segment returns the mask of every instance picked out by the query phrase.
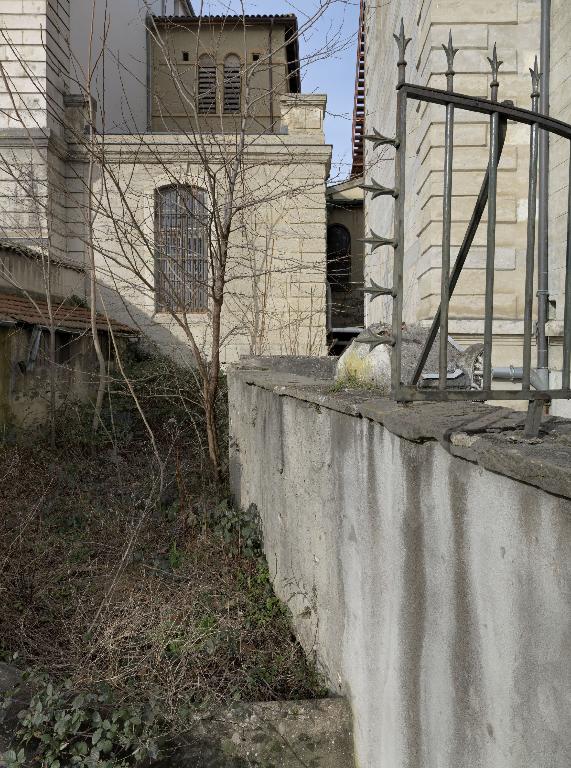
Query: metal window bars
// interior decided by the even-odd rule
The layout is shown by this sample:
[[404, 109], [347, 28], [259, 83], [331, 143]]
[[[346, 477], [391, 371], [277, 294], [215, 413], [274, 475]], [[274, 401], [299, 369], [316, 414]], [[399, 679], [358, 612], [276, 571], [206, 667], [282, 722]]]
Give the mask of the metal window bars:
[[156, 247], [155, 270], [156, 304], [157, 311], [191, 312], [205, 312], [208, 308], [208, 227], [205, 191], [182, 185], [173, 185], [156, 191], [155, 212], [155, 241]]
[[[454, 61], [457, 51], [453, 46], [451, 32], [447, 45], [443, 45], [447, 63], [445, 90], [406, 83], [406, 52], [409, 42], [401, 19], [400, 32], [394, 36], [398, 49], [398, 71], [396, 117], [396, 134], [394, 138], [385, 137], [375, 130], [364, 138], [373, 143], [373, 150], [389, 145], [395, 148], [395, 188], [387, 188], [374, 180], [362, 186], [372, 199], [385, 195], [394, 197], [394, 237], [383, 237], [372, 231], [364, 241], [372, 250], [389, 244], [394, 250], [392, 287], [382, 287], [373, 282], [365, 291], [373, 299], [386, 295], [393, 299], [392, 334], [384, 336], [368, 331], [357, 340], [372, 345], [387, 344], [392, 347], [392, 395], [398, 402], [445, 401], [528, 400], [537, 422], [541, 414], [539, 409], [546, 401], [571, 398], [570, 377], [571, 351], [571, 155], [570, 166], [565, 295], [562, 387], [558, 389], [532, 387], [532, 381], [540, 386], [531, 366], [531, 354], [533, 330], [534, 284], [539, 130], [568, 139], [571, 150], [571, 125], [539, 113], [541, 75], [537, 63], [530, 71], [532, 80], [531, 111], [517, 107], [510, 101], [498, 102], [500, 61], [495, 46], [489, 62], [491, 68], [490, 99], [454, 92]], [[404, 261], [407, 104], [409, 100], [444, 106], [446, 110], [444, 164], [442, 261], [440, 306], [435, 315], [410, 382], [402, 382], [402, 348]], [[530, 126], [530, 148], [523, 350], [522, 387], [516, 390], [492, 388], [492, 362], [494, 318], [494, 275], [496, 248], [496, 211], [499, 164], [506, 138], [509, 121]], [[484, 332], [483, 382], [482, 389], [462, 390], [449, 388], [447, 384], [448, 326], [450, 303], [486, 208], [488, 212], [486, 258]], [[473, 212], [455, 262], [450, 271], [454, 134], [455, 113], [457, 109], [489, 116], [490, 125], [489, 162]], [[419, 387], [424, 367], [440, 331], [438, 387]]]

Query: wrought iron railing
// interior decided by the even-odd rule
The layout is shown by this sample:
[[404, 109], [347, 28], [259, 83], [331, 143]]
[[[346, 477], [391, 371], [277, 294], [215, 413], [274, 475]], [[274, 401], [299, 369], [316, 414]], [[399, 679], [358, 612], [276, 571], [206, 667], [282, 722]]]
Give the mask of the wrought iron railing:
[[[492, 57], [488, 59], [491, 67], [491, 95], [489, 100], [454, 92], [454, 60], [457, 50], [453, 46], [451, 33], [447, 46], [443, 45], [447, 61], [446, 90], [414, 85], [406, 82], [406, 50], [410, 40], [405, 36], [404, 25], [401, 20], [400, 34], [394, 35], [399, 51], [395, 138], [387, 138], [375, 130], [365, 138], [373, 143], [373, 149], [388, 146], [395, 147], [395, 183], [392, 189], [373, 181], [363, 187], [372, 197], [391, 196], [395, 199], [394, 237], [382, 237], [372, 231], [365, 241], [374, 249], [388, 245], [394, 248], [393, 287], [383, 287], [374, 283], [364, 290], [373, 298], [388, 296], [393, 300], [392, 334], [384, 336], [369, 331], [359, 340], [372, 345], [387, 344], [392, 347], [392, 394], [400, 402], [464, 400], [529, 400], [536, 419], [540, 418], [539, 407], [550, 399], [571, 399], [570, 374], [571, 352], [571, 216], [569, 214], [566, 265], [562, 383], [561, 389], [533, 388], [532, 381], [538, 384], [532, 365], [535, 247], [538, 165], [538, 138], [540, 129], [571, 141], [571, 125], [538, 113], [541, 77], [536, 60], [531, 73], [532, 85], [531, 110], [519, 108], [509, 101], [498, 102], [500, 62], [494, 45]], [[407, 106], [409, 100], [445, 106], [446, 110], [444, 164], [442, 259], [440, 304], [412, 377], [407, 383], [402, 381], [403, 275], [405, 248], [405, 205]], [[494, 308], [494, 273], [496, 249], [496, 208], [499, 164], [508, 128], [508, 121], [530, 126], [530, 150], [527, 240], [526, 255], [522, 382], [520, 389], [492, 388], [492, 363]], [[461, 390], [448, 386], [448, 344], [449, 306], [486, 207], [488, 211], [483, 348], [483, 386], [479, 389]], [[469, 225], [452, 269], [451, 263], [452, 190], [455, 113], [457, 109], [488, 115], [490, 123], [489, 162]], [[438, 383], [435, 387], [419, 387], [424, 367], [439, 333], [439, 360]], [[571, 211], [571, 177], [569, 191], [569, 211]]]

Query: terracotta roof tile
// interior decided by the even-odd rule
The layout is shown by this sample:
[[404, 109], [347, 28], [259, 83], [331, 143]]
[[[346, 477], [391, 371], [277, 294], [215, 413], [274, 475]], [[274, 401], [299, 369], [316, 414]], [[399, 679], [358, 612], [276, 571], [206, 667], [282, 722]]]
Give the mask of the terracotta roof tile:
[[[31, 299], [24, 295], [8, 294], [0, 293], [0, 323], [7, 324], [20, 324], [49, 326], [49, 318], [48, 305], [45, 299]], [[55, 325], [58, 330], [74, 332], [89, 331], [91, 327], [90, 308], [62, 302], [54, 304], [54, 315]], [[109, 326], [115, 334], [133, 336], [138, 335], [138, 331], [126, 325], [105, 317], [101, 314], [97, 314], [97, 329], [103, 331], [109, 331]]]
[[179, 22], [186, 23], [191, 22], [195, 24], [204, 23], [235, 21], [248, 23], [249, 22], [259, 22], [275, 20], [297, 22], [297, 18], [295, 14], [231, 14], [225, 15], [217, 14], [219, 15], [185, 16], [167, 16], [153, 15], [153, 20], [157, 22], [165, 22], [174, 23]]

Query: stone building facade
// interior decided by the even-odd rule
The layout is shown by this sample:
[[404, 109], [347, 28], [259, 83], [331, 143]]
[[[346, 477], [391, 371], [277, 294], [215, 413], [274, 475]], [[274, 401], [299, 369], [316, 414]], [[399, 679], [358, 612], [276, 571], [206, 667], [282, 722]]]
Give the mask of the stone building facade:
[[[159, 119], [156, 109], [171, 84], [156, 55], [145, 60], [149, 87], [141, 91], [141, 77], [126, 79], [122, 98], [112, 98], [107, 112], [98, 74], [89, 99], [76, 70], [81, 44], [74, 32], [91, 1], [50, 3], [46, 0], [12, 0], [1, 5], [1, 58], [9, 70], [9, 85], [0, 84], [0, 184], [1, 236], [89, 269], [89, 247], [94, 246], [98, 287], [98, 308], [144, 333], [164, 351], [190, 363], [192, 356], [183, 326], [188, 322], [203, 353], [209, 354], [210, 300], [185, 313], [183, 320], [163, 309], [157, 287], [157, 207], [173, 193], [204, 199], [209, 174], [220, 178], [236, 154], [236, 137], [242, 135], [208, 116], [197, 127]], [[323, 353], [326, 342], [326, 213], [325, 190], [332, 150], [324, 141], [325, 96], [300, 94], [295, 40], [286, 41], [296, 17], [268, 17], [229, 21], [230, 28], [242, 27], [240, 75], [244, 85], [255, 54], [270, 57], [273, 67], [264, 67], [275, 88], [260, 125], [246, 131], [240, 157], [239, 191], [240, 211], [233, 224], [228, 257], [228, 279], [222, 325], [222, 363], [231, 361], [245, 353]], [[188, 3], [177, 3], [179, 17], [136, 15], [133, 4], [143, 7], [142, 0], [131, 0], [132, 25], [139, 23], [143, 59], [163, 35], [168, 49], [176, 32], [176, 55], [196, 51], [196, 22]], [[118, 40], [122, 15], [113, 8], [110, 27]], [[208, 250], [202, 250], [203, 286], [208, 277]], [[118, 64], [96, 30], [94, 41]], [[216, 208], [224, 210], [224, 185], [220, 185]], [[185, 233], [177, 232], [171, 242], [189, 236], [188, 221]], [[212, 234], [203, 232], [201, 247], [207, 247]], [[224, 88], [224, 59], [219, 86]], [[274, 39], [275, 51], [266, 46]]]
[[[530, 109], [531, 80], [528, 71], [540, 47], [540, 0], [480, 0], [474, 3], [461, 0], [396, 0], [390, 4], [365, 2], [366, 70], [366, 134], [371, 134], [374, 128], [388, 136], [394, 135], [397, 73], [397, 49], [392, 36], [404, 18], [406, 35], [412, 39], [407, 51], [407, 81], [421, 85], [445, 88], [446, 58], [442, 49], [451, 29], [456, 49], [454, 88], [459, 92], [485, 97], [490, 95], [490, 69], [487, 58], [496, 42], [501, 60], [499, 100], [510, 99], [518, 106]], [[404, 320], [408, 323], [430, 324], [440, 301], [445, 109], [441, 106], [410, 103], [408, 109], [408, 130], [406, 176]], [[499, 171], [493, 365], [522, 365], [523, 301], [526, 236], [529, 145], [529, 131], [523, 126], [509, 125]], [[485, 115], [455, 111], [453, 202], [452, 207], [452, 263], [463, 239], [488, 162], [489, 122]], [[486, 213], [450, 306], [450, 332], [463, 346], [482, 340], [483, 330], [486, 241]], [[366, 180], [392, 186], [394, 179], [393, 149], [376, 150], [366, 141]], [[373, 201], [367, 196], [365, 210], [367, 232], [371, 228], [381, 236], [393, 235], [393, 202], [384, 196]], [[366, 255], [366, 275], [382, 285], [391, 285], [392, 251], [386, 246]], [[387, 318], [392, 310], [392, 301], [380, 299], [366, 305], [366, 319], [372, 323]], [[553, 103], [552, 113], [565, 119]], [[566, 3], [555, 3], [554, 14]]]
[[[552, 137], [550, 145], [549, 214], [549, 238], [548, 259], [550, 310], [551, 321], [546, 325], [549, 342], [549, 361], [551, 372], [551, 386], [561, 387], [562, 347], [567, 239], [570, 151], [569, 143], [560, 137]], [[553, 116], [566, 122], [571, 122], [571, 93], [568, 87], [571, 75], [571, 51], [568, 38], [571, 34], [571, 5], [564, 0], [552, 0], [550, 111]], [[553, 404], [552, 412], [570, 417], [571, 408], [567, 402]]]

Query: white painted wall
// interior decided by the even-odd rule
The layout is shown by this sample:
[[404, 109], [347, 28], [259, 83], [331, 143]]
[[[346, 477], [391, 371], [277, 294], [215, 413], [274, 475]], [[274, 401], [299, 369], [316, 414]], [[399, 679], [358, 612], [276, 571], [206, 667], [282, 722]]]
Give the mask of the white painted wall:
[[[71, 41], [70, 92], [75, 93], [85, 92], [90, 62], [98, 62], [91, 90], [98, 104], [98, 112], [101, 117], [99, 127], [110, 133], [141, 133], [147, 130], [147, 66], [145, 16], [149, 13], [164, 15], [187, 15], [182, 0], [75, 0], [71, 5]], [[94, 32], [91, 59], [89, 55], [92, 24]]]

